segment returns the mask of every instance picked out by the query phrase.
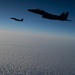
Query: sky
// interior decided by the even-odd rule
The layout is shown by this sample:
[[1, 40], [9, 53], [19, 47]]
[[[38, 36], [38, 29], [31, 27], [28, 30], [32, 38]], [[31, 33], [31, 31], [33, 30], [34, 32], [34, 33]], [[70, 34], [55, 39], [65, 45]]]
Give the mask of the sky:
[[[5, 30], [3, 31], [7, 31], [11, 32], [9, 31], [15, 32], [31, 34], [32, 32], [32, 34], [41, 35], [48, 36], [46, 35], [50, 36], [65, 37], [74, 39], [75, 37], [75, 20], [74, 22], [75, 18], [74, 20], [75, 16], [75, 12], [74, 8], [75, 9], [74, 5], [75, 1], [73, 0], [0, 0], [0, 29], [1, 31]], [[68, 19], [73, 20], [71, 21], [65, 21], [51, 20], [45, 19], [40, 16], [40, 15], [32, 13], [26, 10], [31, 9], [37, 9], [35, 8], [41, 9], [53, 14], [59, 15], [63, 12], [65, 12], [69, 11], [69, 14]], [[18, 19], [24, 18], [24, 21], [22, 22], [18, 22], [11, 19], [10, 19], [11, 17], [20, 18]]]

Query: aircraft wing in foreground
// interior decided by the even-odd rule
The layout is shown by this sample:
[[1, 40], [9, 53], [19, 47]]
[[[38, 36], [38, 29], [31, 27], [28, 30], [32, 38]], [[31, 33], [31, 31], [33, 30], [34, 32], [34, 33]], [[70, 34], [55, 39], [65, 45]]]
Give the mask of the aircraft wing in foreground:
[[41, 15], [42, 15], [43, 18], [54, 20], [55, 20], [68, 21], [72, 21], [67, 19], [69, 14], [69, 12], [64, 13], [64, 11], [62, 14], [58, 15], [51, 14], [43, 10], [37, 9], [28, 9], [28, 11]]

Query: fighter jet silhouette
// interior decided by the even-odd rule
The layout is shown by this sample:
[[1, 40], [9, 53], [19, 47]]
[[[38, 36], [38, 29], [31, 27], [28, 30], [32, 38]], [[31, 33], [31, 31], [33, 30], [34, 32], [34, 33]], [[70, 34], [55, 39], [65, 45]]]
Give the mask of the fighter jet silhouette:
[[9, 18], [14, 20], [17, 21], [23, 21], [23, 17], [22, 19], [13, 18]]
[[47, 12], [43, 10], [37, 9], [28, 9], [28, 11], [38, 14], [42, 15], [43, 18], [54, 20], [55, 20], [68, 21], [72, 21], [67, 19], [69, 14], [69, 12], [64, 13], [64, 11], [62, 14], [58, 15], [54, 15]]

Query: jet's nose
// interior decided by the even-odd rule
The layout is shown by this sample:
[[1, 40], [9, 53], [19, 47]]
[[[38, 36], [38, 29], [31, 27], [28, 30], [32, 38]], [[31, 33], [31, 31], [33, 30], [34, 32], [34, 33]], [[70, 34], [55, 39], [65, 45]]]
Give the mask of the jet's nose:
[[28, 9], [28, 11], [36, 13], [35, 12], [37, 11], [34, 9]]
[[32, 12], [31, 8], [30, 10], [29, 8], [28, 11]]

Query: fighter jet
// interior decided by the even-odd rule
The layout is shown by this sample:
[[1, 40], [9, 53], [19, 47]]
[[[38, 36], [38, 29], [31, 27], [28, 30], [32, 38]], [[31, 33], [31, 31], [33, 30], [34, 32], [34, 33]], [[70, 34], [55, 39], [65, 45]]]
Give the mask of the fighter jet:
[[17, 21], [21, 21], [22, 23], [23, 19], [24, 18], [21, 19], [13, 18], [9, 18], [14, 20]]
[[41, 15], [42, 15], [43, 18], [52, 20], [56, 20], [67, 21], [72, 21], [70, 20], [67, 19], [69, 14], [69, 12], [64, 13], [64, 11], [62, 14], [58, 15], [51, 14], [43, 10], [37, 9], [28, 9], [28, 11]]

